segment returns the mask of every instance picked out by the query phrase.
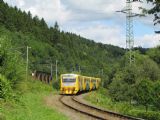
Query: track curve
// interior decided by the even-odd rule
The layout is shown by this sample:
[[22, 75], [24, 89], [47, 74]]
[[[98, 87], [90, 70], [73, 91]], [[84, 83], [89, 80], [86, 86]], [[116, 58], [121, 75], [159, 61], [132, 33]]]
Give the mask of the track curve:
[[87, 104], [81, 102], [74, 96], [61, 96], [59, 100], [60, 100], [61, 103], [70, 108], [83, 114], [87, 115], [96, 119], [105, 120], [143, 120], [143, 119], [131, 117], [130, 116], [122, 115], [118, 113], [113, 112], [104, 110], [96, 107], [91, 106]]

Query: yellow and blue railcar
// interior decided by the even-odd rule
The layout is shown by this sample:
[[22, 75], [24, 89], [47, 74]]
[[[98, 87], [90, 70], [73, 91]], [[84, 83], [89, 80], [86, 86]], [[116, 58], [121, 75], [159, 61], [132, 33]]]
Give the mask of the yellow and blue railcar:
[[96, 89], [98, 89], [100, 84], [101, 79], [100, 78], [90, 77], [80, 75], [76, 74], [62, 74], [60, 78], [60, 93], [63, 94], [77, 94], [78, 92], [85, 91], [90, 91]]

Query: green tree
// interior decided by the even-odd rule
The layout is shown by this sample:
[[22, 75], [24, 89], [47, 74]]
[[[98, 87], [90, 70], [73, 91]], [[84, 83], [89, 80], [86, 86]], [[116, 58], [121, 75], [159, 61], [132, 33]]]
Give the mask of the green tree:
[[58, 44], [56, 43], [60, 42], [60, 34], [58, 22], [55, 22], [55, 24], [53, 30], [53, 37], [54, 43], [52, 44]]
[[155, 107], [160, 110], [160, 80], [154, 83], [154, 93], [153, 94], [154, 102], [153, 102]]
[[160, 24], [160, 14], [159, 16], [160, 10], [160, 0], [145, 0], [149, 3], [152, 3], [153, 7], [150, 9], [143, 9], [143, 12], [149, 14], [153, 14], [155, 16], [154, 19], [154, 25], [159, 24]]
[[25, 66], [23, 58], [22, 59], [20, 51], [15, 50], [17, 49], [12, 48], [11, 39], [7, 38], [9, 37], [4, 36], [2, 37], [0, 37], [0, 42], [1, 46], [0, 53], [1, 64], [0, 69], [0, 73], [6, 77], [6, 79], [10, 81], [12, 88], [16, 88], [16, 85], [21, 82], [24, 78], [23, 78], [24, 76]]
[[[61, 32], [57, 21], [54, 26], [49, 28], [46, 23], [44, 19], [39, 20], [38, 16], [32, 16], [31, 12], [25, 13], [27, 12], [22, 11], [18, 8], [9, 6], [1, 0], [0, 3], [0, 19], [1, 27], [4, 26], [7, 30], [12, 32], [7, 33], [3, 33], [7, 36], [11, 36], [13, 48], [17, 46], [26, 46], [28, 45], [32, 47], [31, 52], [30, 58], [32, 61], [31, 65], [32, 69], [36, 69], [35, 68], [48, 71], [47, 67], [42, 66], [38, 63], [44, 62], [49, 56], [54, 60], [58, 59], [61, 63], [60, 70], [65, 71], [71, 72], [71, 64], [74, 68], [77, 62], [82, 70], [82, 74], [95, 76], [99, 76], [98, 70], [103, 69], [104, 73], [104, 78], [108, 78], [109, 74], [111, 73], [110, 77], [115, 76], [111, 71], [114, 64], [117, 63], [125, 52], [125, 50], [121, 48], [111, 45], [107, 45], [96, 43], [92, 40], [87, 39], [73, 33], [65, 32], [63, 31]], [[0, 64], [6, 63], [9, 65], [4, 59], [12, 53], [13, 58], [19, 58], [19, 53], [12, 51], [14, 52], [6, 52], [6, 54], [2, 54], [4, 57], [0, 60]], [[20, 52], [25, 53], [25, 49], [21, 49]], [[23, 58], [27, 57], [23, 54]], [[11, 28], [15, 28], [14, 30]], [[9, 64], [12, 66], [14, 65]]]
[[147, 51], [147, 55], [152, 59], [158, 64], [160, 65], [160, 46], [155, 47], [157, 48], [152, 48]]
[[[139, 82], [139, 80], [146, 80], [146, 79], [151, 82], [155, 82], [159, 80], [160, 78], [160, 70], [157, 64], [151, 59], [148, 56], [139, 54], [139, 52], [135, 52], [135, 60], [136, 58], [135, 64], [130, 65], [128, 64], [125, 65], [126, 61], [129, 56], [129, 55], [127, 52], [125, 55], [122, 59], [119, 66], [116, 67], [118, 67], [115, 72], [114, 76], [112, 80], [112, 82], [109, 86], [109, 91], [110, 95], [114, 100], [121, 101], [128, 101], [131, 103], [132, 100], [134, 100], [134, 95], [136, 91], [135, 85], [136, 86]], [[153, 93], [152, 96], [153, 98]]]
[[124, 73], [122, 71], [118, 71], [115, 75], [114, 79], [113, 77], [113, 82], [110, 84], [109, 89], [109, 93], [113, 100], [118, 101], [128, 101], [129, 99], [129, 97], [127, 96], [129, 92], [128, 85], [123, 79], [124, 77]]
[[152, 104], [153, 102], [153, 85], [151, 81], [149, 80], [145, 80], [147, 79], [143, 80], [140, 80], [140, 81], [136, 83], [135, 88], [136, 88], [135, 95], [135, 99], [139, 105], [140, 104], [141, 104], [145, 106], [147, 112], [148, 110], [148, 106]]
[[59, 31], [59, 26], [57, 20], [54, 25], [54, 29], [58, 31]]
[[142, 62], [142, 68], [140, 74], [143, 75], [144, 78], [147, 78], [153, 81], [156, 81], [160, 79], [160, 70], [157, 63], [156, 63], [152, 60], [148, 58], [146, 59]]

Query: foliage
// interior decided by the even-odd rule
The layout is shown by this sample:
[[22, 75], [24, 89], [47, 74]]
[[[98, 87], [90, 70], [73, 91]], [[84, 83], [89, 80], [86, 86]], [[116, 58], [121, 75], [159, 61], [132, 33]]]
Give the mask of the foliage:
[[[101, 77], [106, 78], [104, 82], [106, 87], [107, 85], [109, 76], [111, 76], [112, 72], [112, 66], [124, 55], [125, 51], [124, 49], [115, 46], [109, 45], [105, 45], [101, 43], [96, 43], [93, 41], [84, 38], [78, 35], [72, 33], [61, 31], [59, 28], [58, 22], [55, 22], [55, 25], [52, 27], [48, 27], [44, 19], [37, 18], [39, 16], [34, 16], [29, 12], [22, 11], [16, 7], [11, 7], [6, 3], [1, 0], [0, 3], [0, 13], [1, 17], [0, 24], [1, 24], [0, 29], [4, 36], [10, 37], [6, 39], [8, 39], [10, 45], [7, 49], [11, 47], [15, 48], [20, 47], [19, 51], [24, 54], [20, 55], [19, 56], [19, 52], [12, 53], [7, 51], [7, 55], [11, 56], [16, 59], [20, 57], [26, 60], [26, 46], [30, 46], [29, 53], [29, 67], [31, 71], [38, 70], [45, 72], [50, 73], [50, 68], [51, 62], [53, 65], [53, 78], [55, 78], [55, 61], [58, 60], [58, 76], [62, 73], [78, 72], [81, 74], [89, 76]], [[14, 67], [20, 70], [26, 66], [22, 65], [18, 65], [14, 64], [14, 60], [9, 64], [11, 65], [10, 70]], [[14, 77], [17, 73], [16, 73], [10, 71], [6, 76], [9, 80]], [[25, 63], [18, 59], [16, 63]], [[1, 60], [6, 58], [6, 56], [3, 56]], [[8, 75], [9, 73], [13, 73], [13, 75]], [[23, 78], [19, 78], [18, 80], [25, 79]], [[102, 68], [104, 73], [102, 76]], [[18, 82], [16, 78], [14, 81]], [[4, 71], [9, 69], [3, 69]], [[6, 40], [6, 44], [8, 43]], [[9, 65], [8, 63], [5, 64]], [[4, 63], [3, 66], [4, 68]]]
[[153, 89], [154, 91], [153, 96], [154, 102], [153, 102], [155, 107], [160, 110], [160, 101], [159, 103], [160, 99], [160, 80], [156, 82], [155, 81]]
[[160, 120], [160, 113], [159, 112], [155, 112], [149, 111], [151, 112], [140, 112], [136, 115], [138, 116], [145, 119], [150, 120]]
[[[127, 52], [126, 54], [122, 59], [119, 66], [120, 66], [119, 69], [117, 69], [115, 74], [112, 79], [112, 83], [109, 86], [109, 93], [111, 97], [114, 101], [127, 101], [131, 103], [144, 105], [146, 108], [146, 109], [151, 105], [157, 106], [158, 102], [154, 96], [155, 93], [157, 97], [157, 92], [159, 93], [157, 88], [157, 86], [155, 91], [153, 88], [154, 81], [156, 83], [160, 78], [160, 69], [156, 63], [151, 59], [148, 56], [139, 54], [138, 52], [135, 52], [135, 60], [136, 58], [135, 64], [129, 65], [126, 60], [127, 60], [129, 54]], [[125, 62], [128, 65], [124, 65]], [[154, 100], [156, 104], [152, 104], [154, 103]]]
[[143, 12], [149, 14], [153, 14], [155, 16], [153, 22], [154, 20], [154, 25], [159, 24], [160, 24], [160, 14], [159, 16], [160, 8], [160, 0], [146, 0], [147, 2], [152, 3], [153, 7], [150, 9], [143, 9]]
[[48, 96], [46, 95], [51, 95], [51, 93], [52, 91], [52, 94], [56, 94], [56, 90], [52, 89], [53, 88], [49, 86], [41, 83], [38, 81], [29, 81], [28, 84], [31, 88], [24, 94], [21, 95], [19, 99], [19, 102], [9, 102], [2, 104], [2, 108], [0, 117], [2, 115], [5, 120], [42, 120], [48, 120], [52, 119], [57, 120], [61, 119], [62, 120], [67, 120], [68, 118], [64, 115], [59, 112], [58, 112], [54, 109], [46, 107], [44, 100], [44, 97]]
[[147, 51], [147, 55], [152, 59], [158, 64], [160, 64], [160, 46], [155, 47], [157, 48], [152, 48], [148, 50], [150, 51]]
[[0, 74], [0, 99], [7, 99], [11, 97], [11, 89], [9, 81], [3, 76]]
[[20, 81], [23, 79], [24, 73], [24, 61], [22, 57], [21, 58], [21, 53], [14, 48], [13, 48], [11, 43], [11, 39], [9, 39], [9, 38], [5, 36], [1, 36], [0, 38], [1, 42], [0, 40], [1, 47], [0, 52], [0, 70], [1, 74], [5, 75], [5, 76], [8, 80], [9, 81], [12, 88], [16, 88], [16, 86], [19, 82]]
[[152, 104], [153, 102], [153, 91], [154, 93], [153, 89], [153, 85], [151, 81], [147, 80], [141, 80], [140, 82], [135, 85], [136, 92], [135, 95], [135, 100], [140, 104], [144, 105], [146, 108], [146, 112], [148, 110], [148, 106]]
[[[54, 82], [53, 87], [57, 89], [59, 85], [59, 81], [55, 81], [55, 61], [58, 60], [58, 76], [62, 73], [78, 73], [89, 76], [101, 77], [104, 83], [104, 87], [109, 88], [109, 94], [112, 99], [106, 99], [107, 94], [99, 95], [104, 98], [103, 104], [105, 104], [105, 100], [108, 100], [108, 103], [113, 102], [119, 101], [124, 103], [120, 109], [126, 112], [130, 109], [128, 103], [137, 105], [140, 104], [147, 106], [153, 106], [154, 109], [159, 109], [160, 107], [155, 107], [159, 105], [159, 91], [160, 69], [158, 65], [160, 65], [159, 59], [159, 47], [157, 48], [149, 49], [135, 48], [135, 50], [139, 50], [142, 54], [137, 51], [135, 53], [135, 65], [128, 65], [129, 52], [126, 53], [125, 49], [110, 45], [106, 45], [101, 43], [95, 43], [94, 41], [86, 39], [78, 35], [72, 33], [61, 31], [57, 21], [53, 27], [48, 26], [43, 18], [38, 18], [38, 16], [34, 16], [29, 12], [22, 11], [16, 7], [9, 7], [8, 4], [3, 2], [3, 0], [0, 0], [0, 42], [1, 46], [0, 51], [0, 70], [1, 74], [5, 77], [3, 84], [3, 89], [8, 90], [7, 84], [13, 90], [17, 89], [18, 85], [22, 88], [18, 91], [22, 91], [26, 84], [29, 90], [33, 91], [40, 88], [38, 87], [33, 90], [32, 85], [28, 85], [24, 77], [25, 68], [26, 50], [26, 46], [30, 46], [29, 53], [29, 75], [31, 71], [38, 70], [50, 73], [50, 67], [52, 62], [53, 68], [53, 74]], [[148, 98], [141, 98], [141, 94], [143, 96], [148, 92], [153, 94]], [[156, 9], [153, 8], [153, 14], [157, 14]], [[154, 101], [152, 103], [150, 97], [152, 96]], [[158, 22], [159, 17], [155, 22]], [[155, 87], [151, 88], [152, 84]], [[156, 6], [159, 4], [153, 4]], [[143, 82], [147, 80], [147, 83]], [[138, 92], [140, 94], [134, 94]], [[147, 104], [145, 100], [148, 100]]]
[[[129, 87], [128, 87], [127, 83], [126, 83], [123, 81], [121, 80], [122, 75], [121, 77], [122, 74], [118, 74], [120, 75], [116, 75], [115, 79], [117, 80], [112, 80], [114, 81], [110, 84], [109, 89], [110, 96], [111, 96], [113, 100], [118, 101], [124, 101], [128, 99], [128, 96], [127, 95], [129, 91]], [[118, 79], [119, 77], [120, 79]]]
[[117, 102], [116, 101], [112, 101], [109, 95], [108, 96], [108, 92], [107, 89], [101, 88], [96, 92], [92, 92], [85, 96], [85, 99], [95, 105], [99, 107], [101, 107], [108, 110], [116, 112], [127, 115], [141, 118], [149, 120], [158, 120], [160, 119], [160, 115], [159, 111], [154, 111], [149, 107], [148, 111], [146, 113], [145, 108], [140, 105], [135, 106], [135, 105], [130, 104], [126, 102], [121, 101]]

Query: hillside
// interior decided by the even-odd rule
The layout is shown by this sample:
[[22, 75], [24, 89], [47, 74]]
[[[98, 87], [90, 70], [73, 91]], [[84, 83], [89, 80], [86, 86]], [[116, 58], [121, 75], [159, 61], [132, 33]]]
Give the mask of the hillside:
[[[34, 70], [36, 70], [50, 73], [51, 63], [53, 66], [53, 87], [56, 92], [55, 88], [59, 90], [59, 79], [55, 81], [55, 69], [56, 59], [58, 62], [58, 76], [63, 73], [71, 73], [69, 72], [77, 73], [88, 76], [94, 76], [102, 78], [103, 87], [99, 91], [95, 91], [96, 95], [101, 97], [98, 105], [108, 107], [114, 109], [123, 113], [152, 120], [159, 120], [160, 102], [160, 88], [160, 45], [154, 48], [146, 49], [140, 47], [134, 49], [135, 60], [134, 64], [128, 64], [129, 52], [125, 49], [116, 46], [99, 43], [97, 43], [92, 40], [87, 39], [79, 35], [61, 30], [59, 28], [58, 22], [55, 22], [55, 26], [49, 27], [43, 18], [41, 20], [38, 16], [34, 16], [29, 12], [27, 13], [16, 7], [12, 7], [0, 0], [0, 91], [0, 103], [4, 104], [3, 108], [5, 108], [8, 103], [23, 100], [23, 96], [31, 98], [33, 97], [43, 99], [46, 90], [48, 96], [51, 91], [51, 86], [47, 87], [37, 82], [32, 81], [31, 74]], [[31, 47], [29, 50], [29, 68], [28, 79], [26, 79], [26, 66], [27, 46]], [[86, 99], [94, 103], [95, 103], [94, 92]], [[39, 89], [44, 95], [38, 96], [41, 94], [36, 94]], [[47, 107], [46, 112], [52, 113]], [[8, 109], [4, 109], [4, 115], [9, 113], [5, 113]], [[24, 100], [26, 106], [28, 106], [28, 102]], [[34, 89], [36, 93], [30, 94]], [[20, 105], [22, 109], [21, 103], [16, 103]], [[44, 90], [40, 88], [44, 86]], [[34, 103], [38, 105], [40, 103]], [[116, 103], [119, 107], [117, 108]], [[32, 106], [30, 106], [31, 110]]]
[[29, 63], [30, 70], [41, 70], [46, 72], [50, 72], [48, 67], [52, 60], [53, 65], [57, 59], [58, 61], [58, 69], [59, 74], [66, 72], [78, 71], [80, 67], [81, 74], [98, 76], [101, 69], [107, 74], [107, 73], [111, 72], [111, 68], [114, 64], [116, 62], [123, 56], [125, 52], [124, 49], [115, 46], [109, 45], [105, 45], [100, 43], [96, 43], [92, 40], [86, 39], [78, 35], [72, 33], [64, 32], [60, 30], [58, 25], [56, 22], [54, 27], [48, 27], [44, 19], [40, 19], [36, 16], [32, 16], [30, 12], [27, 13], [18, 9], [17, 7], [10, 7], [5, 3], [1, 0], [0, 4], [1, 18], [0, 22], [1, 26], [1, 35], [10, 37], [12, 44], [12, 48], [17, 48], [22, 47], [21, 49], [17, 49], [24, 53], [23, 57], [25, 60], [26, 52], [26, 46], [30, 46], [31, 48], [29, 51]]

